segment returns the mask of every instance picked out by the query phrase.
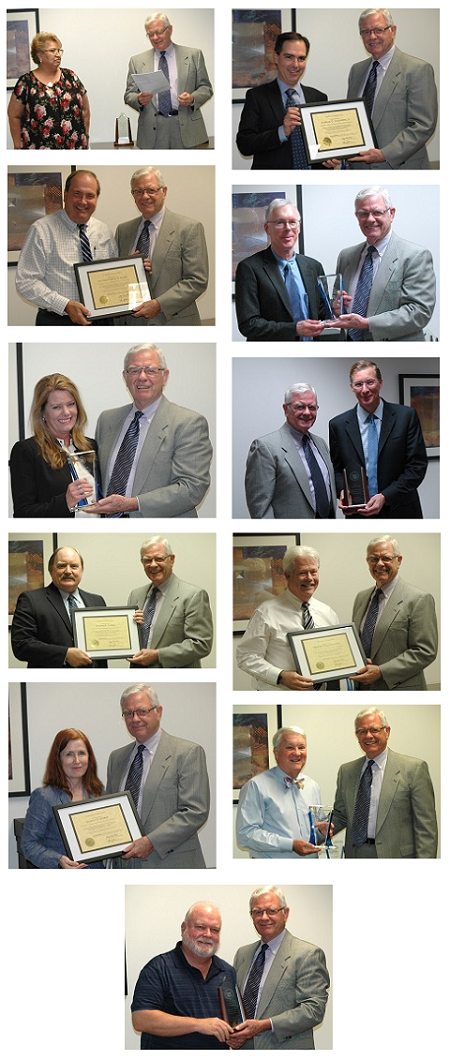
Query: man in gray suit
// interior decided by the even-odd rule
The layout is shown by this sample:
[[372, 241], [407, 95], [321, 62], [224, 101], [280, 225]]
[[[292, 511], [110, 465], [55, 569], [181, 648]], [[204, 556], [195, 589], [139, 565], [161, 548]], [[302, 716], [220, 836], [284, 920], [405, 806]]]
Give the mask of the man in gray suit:
[[247, 504], [251, 518], [301, 518], [324, 519], [335, 518], [335, 485], [333, 469], [328, 448], [323, 439], [310, 433], [316, 419], [318, 407], [316, 390], [308, 383], [295, 383], [286, 391], [283, 409], [287, 420], [280, 429], [253, 441], [248, 454], [245, 482]]
[[391, 730], [383, 710], [372, 711], [361, 710], [355, 720], [355, 733], [365, 757], [342, 765], [339, 770], [333, 815], [334, 832], [346, 828], [345, 858], [437, 858], [437, 825], [433, 789], [427, 762], [393, 752], [387, 746]]
[[204, 749], [199, 745], [170, 735], [160, 728], [163, 708], [154, 689], [143, 683], [126, 688], [120, 699], [121, 710], [129, 733], [135, 741], [112, 752], [109, 759], [107, 773], [107, 794], [128, 790], [132, 793], [143, 827], [144, 835], [127, 846], [124, 851], [125, 867], [118, 858], [113, 861], [114, 868], [130, 867], [139, 869], [194, 868], [206, 868], [197, 832], [208, 819], [210, 802], [208, 777]]
[[123, 380], [133, 399], [133, 404], [101, 412], [96, 431], [101, 478], [105, 497], [89, 508], [89, 512], [111, 516], [136, 518], [159, 517], [197, 518], [196, 505], [201, 503], [209, 486], [212, 451], [206, 419], [197, 413], [168, 401], [162, 393], [170, 375], [161, 349], [150, 343], [142, 343], [129, 349], [125, 357]]
[[435, 130], [438, 112], [436, 88], [433, 69], [429, 63], [400, 51], [395, 45], [396, 28], [391, 13], [386, 9], [370, 9], [363, 12], [359, 19], [359, 33], [370, 58], [355, 64], [350, 70], [347, 95], [349, 99], [364, 97], [373, 124], [378, 146], [362, 152], [351, 160], [351, 168], [392, 169], [410, 169], [421, 170], [430, 168], [426, 145]]
[[143, 253], [146, 270], [150, 278], [151, 298], [140, 305], [130, 314], [116, 319], [117, 326], [201, 326], [201, 320], [195, 300], [206, 290], [208, 283], [208, 256], [203, 225], [197, 221], [166, 209], [165, 202], [167, 191], [161, 172], [153, 167], [146, 166], [137, 170], [131, 177], [131, 194], [142, 217], [118, 225], [116, 236], [119, 255], [128, 257], [135, 253]]
[[[213, 91], [207, 72], [203, 55], [200, 50], [172, 44], [172, 29], [168, 16], [162, 13], [153, 13], [145, 21], [145, 32], [153, 48], [130, 58], [124, 101], [139, 113], [137, 146], [142, 149], [189, 149], [208, 142], [208, 136], [200, 108], [212, 97]], [[139, 90], [133, 75], [153, 73], [159, 70], [163, 72], [170, 84], [170, 89], [156, 94]]]
[[355, 200], [355, 215], [366, 241], [340, 251], [335, 272], [342, 273], [346, 313], [323, 327], [336, 326], [347, 329], [347, 338], [352, 341], [425, 341], [423, 329], [430, 321], [436, 302], [436, 283], [431, 252], [398, 236], [391, 230], [396, 211], [387, 189], [374, 186], [360, 191]]
[[141, 650], [128, 660], [132, 666], [163, 668], [173, 667], [201, 668], [201, 659], [210, 654], [213, 637], [213, 624], [208, 595], [206, 591], [182, 580], [172, 573], [175, 558], [168, 539], [158, 536], [153, 536], [141, 546], [141, 560], [152, 587], [144, 586], [131, 591], [127, 604], [136, 608], [134, 617], [140, 629]]
[[436, 658], [438, 647], [438, 635], [435, 603], [431, 594], [403, 581], [398, 574], [402, 559], [397, 541], [386, 534], [372, 539], [367, 548], [367, 561], [371, 575], [377, 584], [374, 590], [368, 589], [358, 593], [354, 602], [352, 620], [360, 633], [362, 644], [369, 663], [357, 673], [357, 691], [390, 691], [394, 690], [423, 691], [427, 688], [424, 671]]
[[256, 931], [260, 936], [259, 942], [239, 948], [234, 959], [238, 987], [242, 994], [248, 1018], [237, 1027], [227, 1043], [230, 1048], [283, 1050], [314, 1049], [313, 1028], [323, 1021], [328, 997], [329, 979], [324, 952], [316, 946], [293, 936], [286, 928], [289, 911], [284, 894], [279, 887], [265, 886], [255, 889], [250, 898], [250, 914]]

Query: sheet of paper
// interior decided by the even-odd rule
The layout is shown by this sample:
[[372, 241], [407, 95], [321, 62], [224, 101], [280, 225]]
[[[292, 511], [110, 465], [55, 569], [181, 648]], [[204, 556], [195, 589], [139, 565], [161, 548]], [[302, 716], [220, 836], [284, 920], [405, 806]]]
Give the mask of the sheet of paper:
[[162, 71], [156, 71], [156, 72], [140, 74], [132, 74], [133, 78], [140, 92], [153, 94], [165, 90], [169, 90], [170, 85]]

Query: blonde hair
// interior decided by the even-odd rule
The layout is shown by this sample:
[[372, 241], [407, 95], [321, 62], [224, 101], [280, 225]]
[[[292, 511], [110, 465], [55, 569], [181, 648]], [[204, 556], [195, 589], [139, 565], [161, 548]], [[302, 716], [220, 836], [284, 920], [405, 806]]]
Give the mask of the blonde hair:
[[50, 394], [56, 390], [64, 390], [69, 392], [77, 404], [77, 420], [72, 432], [72, 440], [75, 447], [78, 451], [86, 451], [91, 449], [92, 445], [83, 433], [87, 422], [87, 416], [77, 387], [69, 378], [62, 374], [56, 373], [43, 377], [35, 386], [30, 414], [30, 423], [34, 437], [39, 447], [43, 459], [54, 469], [60, 469], [65, 465], [66, 459], [59, 446], [55, 437], [49, 430], [44, 419], [44, 411]]

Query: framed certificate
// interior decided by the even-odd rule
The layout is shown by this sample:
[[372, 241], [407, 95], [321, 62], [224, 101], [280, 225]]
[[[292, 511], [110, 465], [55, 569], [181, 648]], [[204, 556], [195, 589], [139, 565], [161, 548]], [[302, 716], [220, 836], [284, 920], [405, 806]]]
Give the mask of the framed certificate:
[[377, 147], [374, 130], [363, 99], [328, 101], [324, 103], [306, 104], [300, 106], [302, 122], [301, 128], [308, 160], [310, 164], [333, 158], [342, 159], [357, 155], [362, 151]]
[[74, 268], [81, 302], [89, 309], [90, 316], [94, 319], [129, 314], [143, 302], [151, 298], [151, 291], [144, 266], [144, 259], [142, 255], [134, 254], [127, 258], [109, 259], [87, 262], [74, 263]]
[[121, 856], [125, 847], [143, 836], [142, 826], [130, 793], [127, 791], [52, 807], [67, 854], [74, 861], [88, 863], [106, 858]]
[[75, 609], [72, 614], [74, 641], [75, 646], [88, 653], [93, 660], [113, 658], [126, 658], [133, 655], [140, 650], [139, 627], [133, 620], [135, 607], [120, 607], [88, 608]]
[[307, 631], [303, 630], [287, 634], [296, 665], [297, 672], [310, 679], [323, 682], [342, 679], [355, 676], [356, 672], [368, 663], [355, 625], [351, 624], [319, 628]]

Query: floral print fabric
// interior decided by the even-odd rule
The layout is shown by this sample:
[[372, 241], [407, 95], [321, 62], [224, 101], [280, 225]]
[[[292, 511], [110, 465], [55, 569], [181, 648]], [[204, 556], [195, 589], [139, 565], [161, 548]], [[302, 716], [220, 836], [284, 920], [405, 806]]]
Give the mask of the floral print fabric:
[[83, 97], [86, 91], [82, 83], [73, 71], [62, 68], [60, 80], [51, 86], [44, 85], [33, 72], [26, 73], [19, 79], [14, 88], [14, 92], [18, 100], [24, 107], [21, 131], [22, 149], [42, 150], [47, 149], [88, 149], [88, 142], [83, 117]]

